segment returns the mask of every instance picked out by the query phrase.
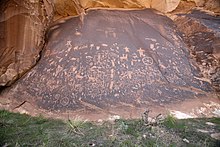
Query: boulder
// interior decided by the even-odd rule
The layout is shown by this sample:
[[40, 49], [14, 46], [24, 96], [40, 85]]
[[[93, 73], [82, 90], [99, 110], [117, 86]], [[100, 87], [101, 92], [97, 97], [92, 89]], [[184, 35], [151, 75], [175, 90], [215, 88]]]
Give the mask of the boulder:
[[36, 66], [17, 82], [6, 92], [4, 96], [22, 101], [27, 101], [39, 108], [54, 111], [66, 111], [93, 110], [114, 109], [114, 106], [127, 106], [145, 108], [151, 104], [161, 105], [178, 102], [199, 97], [206, 97], [212, 90], [210, 84], [202, 80], [198, 68], [191, 62], [187, 48], [183, 41], [172, 20], [165, 16], [151, 9], [143, 10], [122, 11], [118, 10], [90, 10], [83, 18], [79, 17], [71, 17], [67, 19], [63, 19], [51, 26], [47, 34], [47, 41], [43, 51], [41, 59]]
[[150, 7], [155, 9], [164, 13], [167, 13], [172, 11], [176, 9], [179, 4], [181, 0], [161, 0], [163, 1], [159, 0], [151, 0]]

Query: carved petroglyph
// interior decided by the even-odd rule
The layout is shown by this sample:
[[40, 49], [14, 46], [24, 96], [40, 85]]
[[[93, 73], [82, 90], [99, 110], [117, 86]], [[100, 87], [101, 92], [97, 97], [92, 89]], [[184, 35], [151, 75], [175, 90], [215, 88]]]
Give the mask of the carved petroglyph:
[[61, 105], [66, 106], [69, 104], [69, 98], [65, 97], [63, 99], [62, 97], [60, 101]]
[[146, 65], [152, 65], [153, 63], [153, 59], [150, 57], [144, 57], [143, 59], [142, 57], [142, 62]]
[[68, 40], [65, 45], [66, 45], [68, 49], [73, 47], [72, 46], [72, 45], [70, 40]]
[[144, 57], [144, 52], [146, 51], [141, 48], [140, 48], [136, 51], [138, 51], [140, 57]]
[[99, 32], [103, 32], [104, 33], [106, 38], [112, 37], [115, 38], [117, 37], [117, 35], [115, 31], [116, 31], [116, 28], [106, 28], [106, 30], [98, 29], [96, 30]]
[[124, 48], [124, 49], [126, 53], [129, 53], [130, 51], [131, 50], [127, 47]]

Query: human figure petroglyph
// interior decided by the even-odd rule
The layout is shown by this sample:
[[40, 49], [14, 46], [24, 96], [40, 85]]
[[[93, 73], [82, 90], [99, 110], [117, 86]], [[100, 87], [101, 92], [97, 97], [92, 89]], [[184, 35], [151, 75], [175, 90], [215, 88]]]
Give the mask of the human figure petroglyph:
[[71, 48], [72, 48], [72, 44], [70, 43], [73, 41], [68, 40], [65, 45], [66, 45], [68, 49]]
[[141, 48], [140, 48], [136, 51], [138, 52], [140, 57], [144, 57], [145, 55], [144, 54], [145, 50], [144, 50]]

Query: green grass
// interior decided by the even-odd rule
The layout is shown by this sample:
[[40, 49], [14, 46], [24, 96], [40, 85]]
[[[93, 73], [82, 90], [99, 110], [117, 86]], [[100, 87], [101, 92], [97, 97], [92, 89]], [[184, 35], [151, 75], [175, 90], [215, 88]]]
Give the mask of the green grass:
[[[146, 126], [142, 120], [122, 120], [124, 119], [116, 120], [113, 124], [109, 122], [104, 122], [100, 125], [90, 122], [86, 122], [75, 119], [65, 121], [61, 120], [47, 119], [41, 116], [37, 117], [32, 117], [27, 115], [8, 112], [4, 110], [0, 110], [0, 146], [28, 146], [57, 147], [62, 146], [66, 147], [90, 146], [106, 146], [131, 147], [150, 146], [148, 147], [168, 146], [172, 147], [179, 146], [219, 146], [219, 141], [211, 138], [209, 134], [198, 132], [197, 129], [212, 130], [220, 132], [220, 118], [202, 119], [194, 119], [178, 120], [169, 114], [166, 119], [157, 126]], [[205, 123], [208, 121], [217, 124], [214, 126], [210, 126]], [[183, 141], [184, 138], [189, 140], [189, 144]]]
[[[168, 115], [163, 124], [165, 127], [169, 129], [169, 131], [174, 133], [175, 134], [176, 134], [182, 138], [187, 138], [188, 141], [192, 143], [192, 146], [196, 145], [197, 146], [201, 145], [202, 146], [220, 146], [220, 142], [210, 137], [210, 134], [206, 133], [198, 132], [198, 129], [212, 132], [213, 131], [218, 132], [219, 134], [220, 130], [220, 123], [219, 125], [220, 118], [204, 118], [192, 119], [178, 120], [173, 117], [169, 115]], [[215, 126], [210, 126], [205, 123], [207, 122], [211, 122], [215, 124]]]

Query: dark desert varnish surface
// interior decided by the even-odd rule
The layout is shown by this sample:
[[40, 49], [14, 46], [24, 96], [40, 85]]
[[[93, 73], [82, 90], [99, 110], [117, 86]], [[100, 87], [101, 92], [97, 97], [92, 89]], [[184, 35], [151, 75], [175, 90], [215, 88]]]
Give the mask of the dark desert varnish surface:
[[[48, 110], [53, 112], [82, 111], [86, 110], [93, 111], [116, 110], [116, 106], [123, 107], [129, 107], [133, 109], [146, 108], [153, 104], [159, 106], [168, 104], [169, 105], [191, 99], [202, 98], [208, 97], [212, 89], [209, 83], [202, 81], [198, 69], [191, 62], [186, 46], [175, 27], [173, 23], [169, 18], [149, 9], [129, 11], [109, 10], [90, 10], [84, 17], [83, 21], [78, 17], [73, 17], [59, 22], [50, 28], [47, 35], [47, 41], [39, 63], [28, 73], [13, 85], [6, 96], [21, 101], [26, 100], [38, 108]], [[120, 110], [130, 111], [128, 108]]]

